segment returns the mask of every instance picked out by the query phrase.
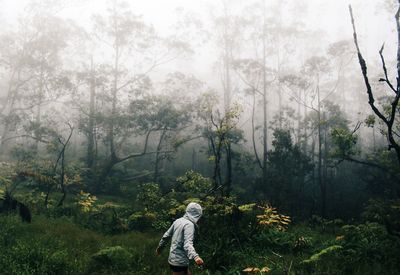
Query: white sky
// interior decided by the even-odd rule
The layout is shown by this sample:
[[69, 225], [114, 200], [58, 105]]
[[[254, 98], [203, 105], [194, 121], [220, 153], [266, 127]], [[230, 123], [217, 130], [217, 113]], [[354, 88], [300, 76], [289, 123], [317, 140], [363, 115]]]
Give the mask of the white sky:
[[[395, 36], [392, 31], [394, 27], [394, 20], [389, 21], [389, 15], [381, 11], [377, 11], [377, 7], [382, 5], [382, 0], [306, 0], [309, 5], [308, 15], [305, 20], [309, 29], [314, 30], [319, 30], [326, 35], [325, 41], [320, 41], [325, 45], [332, 43], [341, 39], [351, 39], [352, 33], [348, 10], [348, 4], [352, 4], [356, 18], [360, 41], [364, 54], [370, 59], [378, 59], [378, 51], [383, 42], [387, 43], [386, 55], [393, 55], [395, 47]], [[202, 14], [204, 16], [208, 16], [210, 4], [214, 3], [218, 0], [127, 0], [132, 6], [133, 13], [143, 15], [144, 19], [154, 25], [161, 33], [170, 31], [169, 28], [174, 23], [176, 14], [175, 10], [180, 7], [186, 11], [190, 11]], [[82, 25], [89, 25], [91, 14], [99, 14], [105, 11], [107, 0], [66, 0], [66, 3], [70, 3], [71, 7], [64, 10], [61, 15], [70, 18]], [[0, 14], [1, 22], [5, 22], [9, 25], [15, 23], [15, 19], [23, 10], [24, 6], [33, 0], [0, 0], [1, 9]], [[242, 0], [238, 3], [245, 5], [247, 1]], [[286, 0], [289, 4], [298, 0]], [[268, 0], [266, 2], [268, 7]]]

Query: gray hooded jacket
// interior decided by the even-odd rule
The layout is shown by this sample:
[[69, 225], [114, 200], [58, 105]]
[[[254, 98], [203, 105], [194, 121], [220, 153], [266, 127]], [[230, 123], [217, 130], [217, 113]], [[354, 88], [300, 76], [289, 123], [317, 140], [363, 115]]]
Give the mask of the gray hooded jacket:
[[170, 251], [168, 261], [171, 265], [178, 266], [188, 266], [191, 259], [195, 259], [198, 255], [193, 246], [193, 242], [196, 224], [202, 214], [202, 209], [200, 205], [196, 203], [189, 203], [189, 205], [187, 206], [185, 215], [181, 218], [177, 219], [165, 233], [159, 243], [160, 248], [165, 246], [169, 238], [172, 237]]

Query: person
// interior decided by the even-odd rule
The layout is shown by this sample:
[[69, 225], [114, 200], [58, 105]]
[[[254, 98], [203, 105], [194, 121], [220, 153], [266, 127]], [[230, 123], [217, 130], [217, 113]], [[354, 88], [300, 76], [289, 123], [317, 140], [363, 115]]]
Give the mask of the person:
[[197, 223], [202, 215], [202, 207], [197, 203], [192, 202], [187, 205], [184, 216], [174, 221], [170, 228], [166, 231], [162, 237], [156, 250], [156, 255], [160, 255], [162, 248], [166, 246], [168, 239], [172, 237], [168, 261], [171, 269], [174, 275], [191, 275], [189, 268], [189, 262], [193, 259], [198, 266], [205, 264], [195, 249], [193, 245], [194, 234], [197, 227]]

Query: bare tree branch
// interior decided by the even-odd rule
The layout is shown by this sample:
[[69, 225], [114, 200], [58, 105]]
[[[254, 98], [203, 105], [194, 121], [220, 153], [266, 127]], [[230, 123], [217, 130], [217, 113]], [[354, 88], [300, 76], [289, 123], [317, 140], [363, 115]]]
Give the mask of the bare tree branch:
[[381, 81], [386, 82], [393, 92], [394, 91], [396, 95], [397, 93], [397, 92], [388, 78], [388, 75], [385, 60], [383, 55], [384, 45], [386, 44], [383, 44], [379, 52], [381, 59], [383, 69], [385, 77], [385, 79], [382, 78], [378, 81]]
[[367, 87], [367, 92], [369, 99], [369, 104], [378, 117], [382, 120], [387, 124], [390, 122], [387, 119], [375, 105], [375, 101], [371, 86], [369, 80], [367, 70], [366, 62], [361, 53], [358, 42], [358, 38], [355, 25], [353, 13], [351, 5], [349, 5], [349, 10], [351, 18], [351, 22], [353, 27], [353, 37], [354, 41], [357, 51], [359, 62], [361, 67], [362, 73], [366, 87]]

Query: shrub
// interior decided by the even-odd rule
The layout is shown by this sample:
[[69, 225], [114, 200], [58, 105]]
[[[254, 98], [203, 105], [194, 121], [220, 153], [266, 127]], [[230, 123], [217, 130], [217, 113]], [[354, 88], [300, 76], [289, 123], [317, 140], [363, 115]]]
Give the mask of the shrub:
[[116, 270], [123, 271], [128, 269], [131, 262], [132, 255], [124, 248], [120, 246], [112, 246], [114, 247], [109, 247], [102, 249], [93, 255], [92, 258], [96, 264], [97, 267], [102, 268], [107, 268], [111, 267], [111, 268]]

